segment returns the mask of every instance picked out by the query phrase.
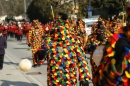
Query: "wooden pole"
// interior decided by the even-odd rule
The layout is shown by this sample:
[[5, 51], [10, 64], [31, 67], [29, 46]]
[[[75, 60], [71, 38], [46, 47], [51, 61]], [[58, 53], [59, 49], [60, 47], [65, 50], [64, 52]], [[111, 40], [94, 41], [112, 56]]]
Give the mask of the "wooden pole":
[[51, 5], [52, 17], [54, 21], [54, 14], [53, 7]]
[[123, 9], [122, 18], [122, 24], [124, 27], [124, 7], [123, 5]]

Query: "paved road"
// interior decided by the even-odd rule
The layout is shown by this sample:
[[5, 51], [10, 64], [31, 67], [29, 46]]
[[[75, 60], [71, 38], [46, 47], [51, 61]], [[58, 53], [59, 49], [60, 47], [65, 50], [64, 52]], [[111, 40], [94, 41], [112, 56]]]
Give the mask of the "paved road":
[[[28, 72], [26, 73], [19, 70], [18, 65], [21, 60], [25, 58], [27, 58], [31, 61], [32, 61], [31, 56], [31, 51], [27, 51], [28, 47], [25, 42], [25, 40], [27, 39], [23, 38], [22, 42], [19, 42], [12, 38], [8, 38], [7, 43], [8, 44], [8, 48], [6, 50], [5, 61], [4, 66], [6, 66], [1, 72], [0, 70], [1, 74], [11, 75], [13, 75], [9, 73], [13, 73], [12, 72], [11, 70], [15, 69], [17, 71], [14, 71], [13, 74], [16, 72], [16, 74], [20, 76], [19, 77], [17, 76], [13, 81], [16, 81], [11, 85], [2, 85], [4, 84], [0, 85], [1, 86], [47, 86], [46, 82], [47, 78], [46, 71], [47, 68], [46, 61], [41, 67], [33, 68]], [[17, 84], [18, 84], [18, 79], [20, 79], [21, 79], [21, 82], [20, 80], [19, 84], [22, 83], [32, 83], [33, 85], [16, 85]], [[8, 79], [8, 82], [12, 83], [11, 82], [12, 79], [10, 79], [11, 77], [10, 78], [4, 78], [4, 80], [7, 80]], [[5, 73], [6, 70], [10, 68], [12, 67], [12, 69], [9, 70], [8, 73]], [[91, 82], [90, 80], [90, 86], [93, 86]], [[1, 80], [3, 79], [0, 78], [0, 81], [3, 82], [5, 82]], [[16, 77], [12, 77], [13, 79], [14, 78]], [[18, 71], [19, 74], [17, 74]], [[24, 80], [22, 81], [22, 78]], [[19, 78], [17, 79], [17, 77]]]

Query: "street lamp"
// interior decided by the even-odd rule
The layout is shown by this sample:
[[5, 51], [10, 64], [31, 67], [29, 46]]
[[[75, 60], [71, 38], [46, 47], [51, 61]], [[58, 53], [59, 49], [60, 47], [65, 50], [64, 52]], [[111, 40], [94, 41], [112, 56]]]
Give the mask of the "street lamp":
[[72, 8], [72, 12], [77, 13], [78, 13], [78, 9], [80, 8], [76, 5], [76, 1], [74, 0], [74, 7]]
[[11, 2], [12, 4], [12, 6], [9, 7], [13, 7], [13, 11], [12, 9], [13, 12], [14, 8], [13, 6], [15, 4], [11, 1], [13, 0], [6, 0], [4, 1]]
[[4, 15], [3, 6], [0, 4], [2, 11], [2, 17]]
[[92, 16], [92, 12], [91, 1], [89, 0], [88, 3], [89, 1], [88, 10], [88, 17], [91, 17]]
[[89, 0], [89, 6], [91, 6], [91, 0]]
[[78, 5], [76, 5], [76, 1], [74, 0], [73, 0], [73, 4], [72, 2], [73, 6], [71, 10], [72, 13], [71, 18], [72, 19], [77, 19], [77, 15], [76, 14], [78, 13], [78, 9], [79, 9]]
[[4, 11], [3, 6], [1, 2], [1, 0], [0, 0], [0, 4], [2, 11], [2, 17], [4, 15]]
[[26, 21], [26, 8], [27, 10], [26, 4], [26, 0], [24, 0], [24, 16]]
[[6, 1], [10, 1], [12, 4], [13, 5], [15, 4], [11, 1], [13, 0], [4, 0]]
[[76, 7], [72, 7], [72, 12], [77, 13], [78, 13], [78, 9], [79, 9], [77, 5]]

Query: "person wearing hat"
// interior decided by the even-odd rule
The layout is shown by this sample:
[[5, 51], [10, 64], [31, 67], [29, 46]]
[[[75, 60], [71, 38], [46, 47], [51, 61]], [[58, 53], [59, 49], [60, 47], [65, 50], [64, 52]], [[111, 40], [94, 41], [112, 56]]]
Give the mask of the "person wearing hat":
[[4, 69], [3, 68], [3, 64], [4, 60], [5, 50], [7, 47], [7, 43], [5, 38], [2, 34], [2, 30], [0, 30], [0, 70]]
[[89, 84], [88, 80], [90, 80], [90, 74], [88, 66], [87, 59], [85, 55], [84, 51], [81, 45], [80, 44], [79, 40], [77, 40], [76, 36], [75, 36], [70, 33], [69, 34], [69, 30], [68, 26], [70, 26], [65, 24], [69, 24], [67, 20], [68, 18], [67, 14], [61, 13], [59, 14], [59, 18], [56, 19], [54, 24], [55, 28], [50, 32], [50, 36], [45, 38], [45, 40], [44, 44], [43, 49], [46, 48], [49, 50], [49, 54], [47, 58], [47, 82], [48, 86], [77, 86], [77, 70], [78, 68], [80, 86], [89, 86]]

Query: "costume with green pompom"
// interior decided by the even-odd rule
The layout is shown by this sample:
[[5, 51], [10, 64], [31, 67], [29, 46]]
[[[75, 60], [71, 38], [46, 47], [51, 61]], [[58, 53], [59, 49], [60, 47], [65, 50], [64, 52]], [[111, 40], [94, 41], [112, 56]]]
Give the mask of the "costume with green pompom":
[[49, 56], [47, 58], [47, 78], [48, 86], [77, 86], [77, 70], [78, 68], [79, 76], [79, 80], [82, 81], [88, 81], [90, 78], [90, 74], [88, 65], [87, 60], [87, 59], [84, 52], [82, 47], [81, 47], [80, 43], [76, 38], [76, 37], [71, 35], [68, 30], [65, 26], [66, 22], [64, 21], [60, 18], [58, 18], [55, 23], [55, 27], [51, 36], [46, 38], [44, 44], [44, 48], [47, 48], [49, 51]]
[[[106, 44], [104, 57], [102, 59], [99, 66], [97, 68], [94, 74], [93, 78], [93, 82], [95, 86], [129, 86], [130, 84], [130, 33], [129, 35], [130, 31], [130, 27], [129, 24], [123, 28], [124, 34], [115, 34], [111, 35], [111, 42], [110, 39], [108, 43], [106, 43]], [[130, 10], [130, 7], [127, 7], [127, 13], [129, 13], [130, 13], [129, 8]], [[128, 18], [127, 19], [129, 18], [129, 14], [128, 14]], [[126, 21], [130, 22], [129, 20]]]
[[[103, 26], [102, 23], [102, 21], [98, 21], [97, 24], [98, 25], [93, 26], [92, 31], [92, 33], [88, 36], [87, 45], [88, 51], [90, 54], [90, 61], [92, 73], [92, 75], [93, 77], [95, 72], [97, 68], [97, 67], [96, 63], [94, 61], [93, 54], [95, 50], [96, 50], [98, 46], [104, 46], [107, 40], [107, 35], [105, 26]], [[102, 25], [102, 27], [100, 26]]]
[[[97, 68], [94, 74], [93, 78], [93, 82], [95, 86], [119, 86], [117, 85], [125, 86], [129, 86], [130, 82], [129, 84], [130, 77], [128, 68], [129, 69], [130, 68], [129, 64], [130, 64], [129, 62], [130, 58], [129, 54], [124, 48], [125, 46], [130, 47], [130, 43], [129, 45], [128, 41], [124, 41], [125, 37], [125, 35], [119, 34], [115, 34], [111, 37], [114, 38], [110, 41], [112, 42], [107, 43], [105, 49], [106, 54], [105, 55], [102, 59], [99, 66]], [[121, 60], [120, 57], [123, 57]], [[119, 51], [116, 50], [118, 49]], [[123, 51], [121, 50], [124, 49]]]

